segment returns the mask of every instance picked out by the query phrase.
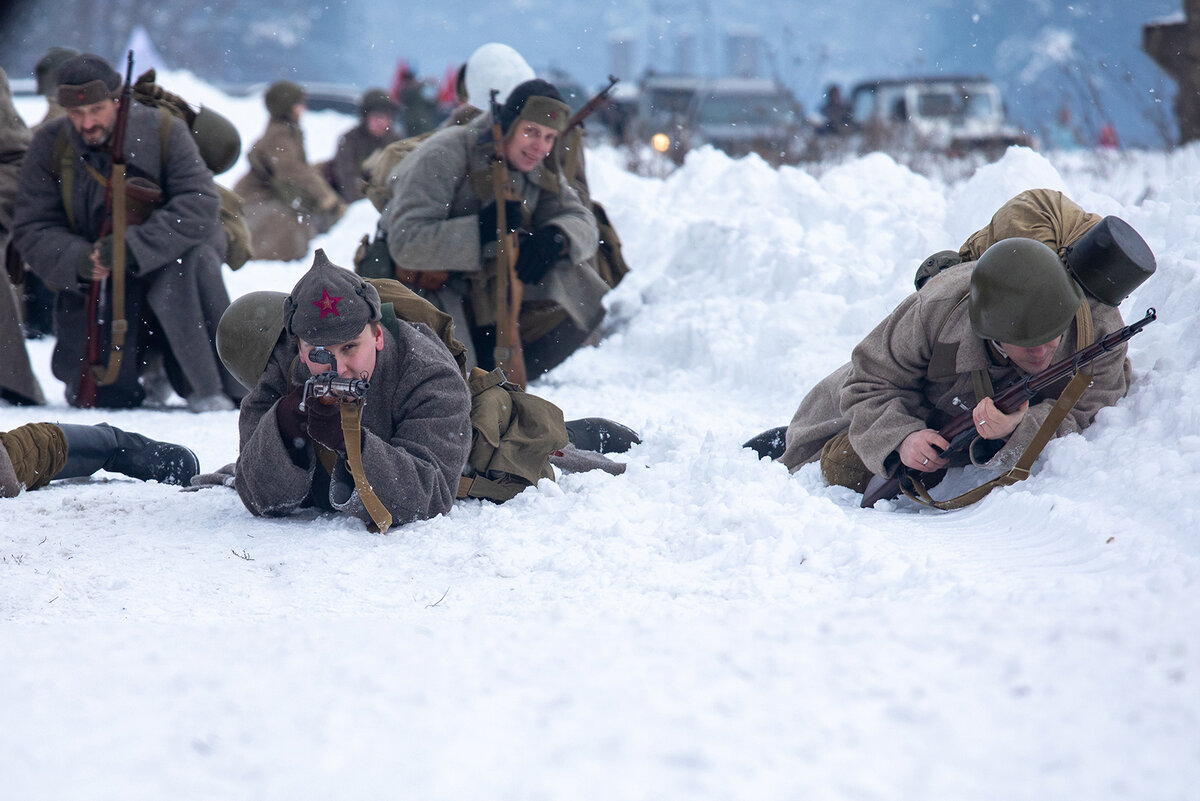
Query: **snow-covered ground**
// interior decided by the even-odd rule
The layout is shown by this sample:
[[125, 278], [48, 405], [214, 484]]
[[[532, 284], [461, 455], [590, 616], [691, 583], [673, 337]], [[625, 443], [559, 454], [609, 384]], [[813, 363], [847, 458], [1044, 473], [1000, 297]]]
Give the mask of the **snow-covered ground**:
[[[633, 272], [610, 297], [606, 338], [531, 387], [574, 416], [607, 415], [642, 431], [625, 475], [575, 474], [530, 490], [504, 506], [460, 501], [448, 516], [373, 536], [358, 521], [328, 514], [257, 520], [224, 488], [190, 493], [109, 475], [60, 483], [0, 504], [0, 797], [16, 799], [1047, 799], [1196, 799], [1200, 780], [1200, 338], [1196, 334], [1200, 304], [1200, 149], [1165, 154], [1076, 155], [1059, 160], [1021, 149], [953, 184], [917, 175], [877, 154], [813, 173], [699, 151], [665, 181], [628, 174], [614, 150], [590, 153], [590, 182], [617, 225]], [[1158, 254], [1158, 273], [1122, 306], [1128, 322], [1153, 305], [1161, 318], [1130, 343], [1136, 384], [1084, 434], [1050, 443], [1030, 479], [957, 513], [921, 512], [906, 501], [861, 511], [852, 492], [825, 487], [813, 466], [794, 475], [738, 446], [753, 434], [788, 421], [800, 399], [909, 291], [914, 267], [932, 251], [956, 247], [1014, 193], [1037, 186], [1061, 189], [1090, 210], [1124, 216]], [[236, 458], [236, 413], [70, 410], [48, 368], [51, 342], [29, 343], [50, 407], [0, 409], [0, 430], [41, 419], [111, 423], [191, 445], [209, 470]], [[232, 115], [249, 147], [266, 123], [257, 99], [227, 99], [185, 75], [169, 75], [165, 86]], [[289, 289], [308, 265], [256, 262], [225, 276], [232, 296], [258, 289]], [[364, 201], [315, 245], [347, 266], [358, 238], [374, 226], [375, 211]], [[350, 119], [329, 113], [306, 117], [310, 158], [326, 158]], [[25, 119], [40, 120], [41, 106], [24, 100]], [[244, 161], [219, 180], [230, 185], [245, 171]]]

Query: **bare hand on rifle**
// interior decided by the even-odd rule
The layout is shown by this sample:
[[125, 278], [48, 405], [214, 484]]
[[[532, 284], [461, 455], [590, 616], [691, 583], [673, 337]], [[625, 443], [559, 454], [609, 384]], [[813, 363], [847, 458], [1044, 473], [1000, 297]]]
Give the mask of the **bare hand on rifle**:
[[982, 438], [992, 440], [1006, 438], [1014, 431], [1027, 413], [1029, 405], [1027, 401], [1010, 414], [1006, 414], [997, 408], [992, 398], [986, 396], [977, 404], [972, 413], [976, 431]]
[[922, 429], [909, 434], [902, 443], [898, 451], [902, 463], [910, 469], [925, 472], [931, 472], [947, 467], [948, 461], [940, 455], [949, 446], [949, 442], [936, 431], [931, 429]]
[[90, 280], [95, 281], [103, 281], [110, 277], [112, 271], [110, 267], [106, 266], [102, 261], [98, 243], [89, 254], [92, 267], [90, 275]]

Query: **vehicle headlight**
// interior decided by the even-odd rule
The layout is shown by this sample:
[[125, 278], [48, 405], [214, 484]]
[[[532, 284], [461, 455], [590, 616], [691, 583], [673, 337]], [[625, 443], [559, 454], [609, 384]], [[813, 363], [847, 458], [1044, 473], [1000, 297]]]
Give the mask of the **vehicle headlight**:
[[670, 149], [671, 143], [670, 137], [666, 134], [661, 132], [653, 135], [650, 141], [652, 148], [658, 152], [665, 153]]

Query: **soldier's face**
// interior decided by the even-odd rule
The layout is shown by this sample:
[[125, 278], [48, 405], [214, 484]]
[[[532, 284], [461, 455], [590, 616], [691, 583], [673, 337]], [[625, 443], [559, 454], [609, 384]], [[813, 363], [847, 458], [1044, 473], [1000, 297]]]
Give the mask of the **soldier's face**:
[[70, 121], [80, 135], [89, 146], [96, 146], [104, 144], [111, 134], [114, 126], [117, 112], [117, 101], [106, 99], [96, 103], [83, 106], [67, 108], [66, 112]]
[[552, 151], [557, 134], [555, 129], [532, 121], [518, 120], [506, 140], [504, 146], [504, 154], [509, 166], [522, 172], [527, 172], [535, 168]]
[[381, 137], [389, 131], [392, 121], [389, 114], [378, 112], [371, 112], [366, 117], [365, 123], [367, 131], [374, 137]]
[[[326, 346], [326, 350], [336, 357], [339, 377], [370, 379], [376, 365], [377, 353], [383, 349], [384, 343], [382, 325], [368, 323], [357, 338], [337, 345]], [[299, 356], [312, 374], [319, 374], [330, 369], [330, 365], [313, 362], [309, 358], [314, 346], [300, 339], [299, 344]]]
[[1003, 343], [1001, 345], [1004, 351], [1015, 365], [1025, 372], [1031, 374], [1037, 373], [1049, 367], [1062, 339], [1061, 335], [1050, 341], [1036, 347], [1024, 347]]

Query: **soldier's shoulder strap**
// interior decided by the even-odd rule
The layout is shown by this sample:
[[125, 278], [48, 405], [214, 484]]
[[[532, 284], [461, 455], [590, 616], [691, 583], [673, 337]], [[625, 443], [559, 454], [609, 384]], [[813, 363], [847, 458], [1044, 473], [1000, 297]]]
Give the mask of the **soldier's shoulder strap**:
[[69, 121], [59, 126], [52, 150], [51, 161], [51, 172], [59, 182], [62, 199], [62, 204], [72, 231], [77, 231], [72, 199], [74, 176], [74, 153], [69, 141], [67, 127], [71, 125]]

